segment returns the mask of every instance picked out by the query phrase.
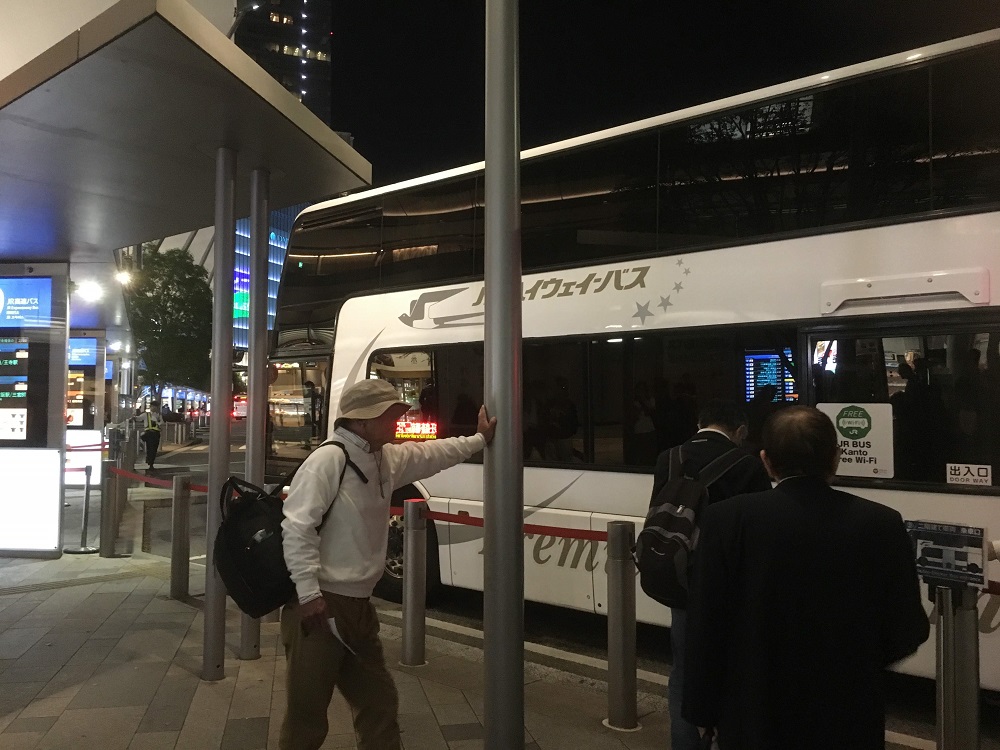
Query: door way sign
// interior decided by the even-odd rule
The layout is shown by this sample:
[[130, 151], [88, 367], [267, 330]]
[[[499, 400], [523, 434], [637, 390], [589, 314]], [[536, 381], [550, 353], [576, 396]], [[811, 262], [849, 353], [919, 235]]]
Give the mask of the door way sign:
[[850, 476], [880, 478], [890, 478], [894, 477], [893, 421], [891, 405], [886, 403], [819, 403], [816, 407], [832, 420], [837, 431], [841, 458], [837, 473], [840, 476]]
[[918, 575], [927, 583], [952, 583], [978, 587], [986, 586], [985, 571], [987, 558], [985, 545], [987, 538], [986, 528], [920, 520], [912, 521], [906, 520], [906, 526], [915, 548]]

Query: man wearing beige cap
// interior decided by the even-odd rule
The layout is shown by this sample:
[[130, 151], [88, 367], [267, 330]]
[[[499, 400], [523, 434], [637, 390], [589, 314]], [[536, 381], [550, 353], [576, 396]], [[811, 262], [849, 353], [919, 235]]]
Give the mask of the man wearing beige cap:
[[383, 571], [387, 544], [387, 520], [393, 490], [464, 461], [485, 448], [493, 439], [496, 421], [480, 408], [476, 435], [397, 445], [393, 443], [397, 420], [410, 409], [385, 380], [366, 380], [344, 389], [333, 439], [344, 446], [319, 448], [308, 457], [296, 473], [284, 505], [283, 544], [285, 559], [299, 599], [282, 608], [281, 629], [287, 664], [287, 710], [281, 730], [279, 747], [283, 750], [314, 750], [322, 746], [328, 731], [327, 710], [335, 687], [339, 687], [352, 709], [359, 750], [393, 750], [400, 747], [397, 718], [398, 694], [384, 659], [376, 613], [369, 599]]

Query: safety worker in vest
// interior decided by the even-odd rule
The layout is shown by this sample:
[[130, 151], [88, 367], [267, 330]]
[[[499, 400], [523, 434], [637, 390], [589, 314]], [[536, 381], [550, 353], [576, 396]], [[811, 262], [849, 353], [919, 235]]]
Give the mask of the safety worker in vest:
[[144, 416], [143, 429], [141, 436], [146, 448], [146, 458], [149, 471], [153, 470], [157, 451], [160, 442], [161, 428], [163, 421], [160, 410], [160, 403], [154, 402]]

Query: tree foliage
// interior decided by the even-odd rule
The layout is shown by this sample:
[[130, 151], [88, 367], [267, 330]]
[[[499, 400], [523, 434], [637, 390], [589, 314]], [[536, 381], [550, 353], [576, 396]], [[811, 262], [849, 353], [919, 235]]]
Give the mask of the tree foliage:
[[212, 334], [212, 295], [206, 270], [197, 265], [186, 251], [176, 248], [164, 251], [146, 252], [143, 258], [143, 269], [128, 289], [129, 317], [140, 363], [140, 377], [159, 394], [165, 384], [204, 389], [208, 388], [211, 370], [209, 357]]

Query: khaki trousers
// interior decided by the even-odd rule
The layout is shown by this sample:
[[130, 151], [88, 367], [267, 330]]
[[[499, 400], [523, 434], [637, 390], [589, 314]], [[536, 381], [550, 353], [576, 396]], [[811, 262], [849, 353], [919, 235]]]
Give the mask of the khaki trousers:
[[327, 710], [335, 687], [339, 688], [352, 710], [359, 750], [399, 750], [398, 695], [393, 679], [386, 666], [382, 646], [378, 638], [379, 624], [374, 608], [369, 600], [346, 597], [324, 592], [329, 617], [335, 618], [339, 632], [356, 655], [350, 653], [334, 635], [326, 630], [304, 634], [295, 604], [284, 606], [281, 615], [281, 633], [286, 655], [287, 709], [280, 733], [279, 748], [283, 750], [319, 750], [328, 734]]

